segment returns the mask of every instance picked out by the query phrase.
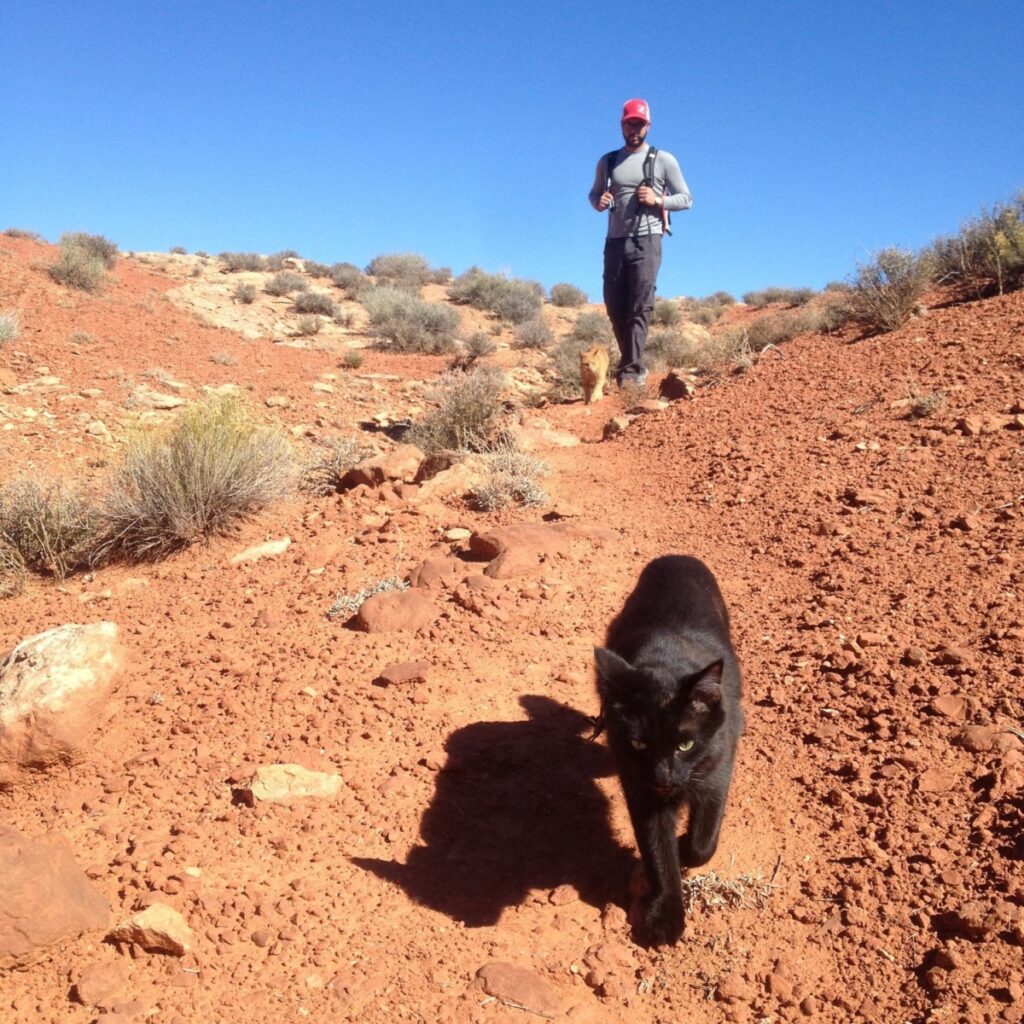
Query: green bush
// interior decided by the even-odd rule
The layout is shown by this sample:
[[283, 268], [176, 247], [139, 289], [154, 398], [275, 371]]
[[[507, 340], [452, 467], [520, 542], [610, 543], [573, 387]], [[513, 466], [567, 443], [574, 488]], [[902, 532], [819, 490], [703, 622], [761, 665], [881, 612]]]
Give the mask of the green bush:
[[903, 248], [893, 247], [880, 251], [872, 262], [858, 267], [849, 298], [849, 307], [853, 318], [875, 331], [889, 331], [897, 329], [909, 320], [932, 279], [932, 263], [929, 255], [917, 255]]
[[302, 275], [290, 270], [283, 270], [276, 273], [264, 286], [264, 291], [273, 296], [283, 297], [297, 291], [305, 291], [308, 287], [308, 283]]
[[430, 391], [429, 397], [436, 407], [409, 430], [408, 441], [428, 453], [444, 449], [475, 451], [485, 450], [497, 440], [506, 421], [503, 400], [505, 377], [500, 369], [487, 366], [478, 366], [466, 371], [448, 371]]
[[566, 307], [571, 308], [578, 307], [587, 303], [587, 295], [583, 290], [574, 285], [566, 283], [559, 283], [552, 286], [550, 290], [550, 299], [552, 304], [557, 307]]
[[493, 313], [501, 319], [516, 324], [539, 316], [543, 301], [543, 289], [538, 283], [487, 273], [477, 267], [472, 267], [453, 281], [449, 289], [449, 297], [453, 302], [470, 305], [476, 308]]
[[456, 333], [460, 320], [458, 313], [445, 304], [426, 302], [410, 292], [399, 288], [383, 286], [364, 291], [362, 301], [369, 314], [371, 332], [396, 351], [442, 353], [454, 349]]
[[543, 349], [548, 347], [553, 340], [554, 336], [550, 327], [539, 317], [519, 323], [515, 330], [515, 343], [517, 347], [529, 349]]
[[16, 573], [18, 564], [33, 571], [62, 578], [88, 563], [98, 523], [97, 511], [92, 505], [69, 491], [58, 481], [25, 478], [5, 486], [0, 492], [0, 541], [6, 550], [5, 561]]
[[1024, 191], [1009, 202], [998, 204], [978, 217], [963, 224], [958, 235], [937, 239], [929, 251], [938, 281], [962, 284], [979, 297], [994, 291], [999, 294], [1024, 287]]
[[262, 426], [241, 399], [221, 396], [186, 407], [175, 424], [164, 432], [140, 435], [129, 441], [123, 463], [113, 477], [100, 510], [100, 525], [92, 559], [96, 562], [153, 560], [227, 530], [239, 519], [250, 515], [291, 491], [295, 475], [295, 460], [287, 438], [280, 428]]
[[363, 289], [367, 287], [369, 283], [365, 274], [356, 266], [350, 263], [340, 262], [332, 265], [330, 269], [329, 274], [334, 284], [349, 298], [356, 298]]
[[20, 320], [19, 313], [14, 310], [0, 312], [0, 344], [17, 339], [20, 332]]
[[398, 288], [417, 289], [422, 285], [430, 282], [434, 273], [428, 261], [422, 255], [411, 253], [393, 253], [376, 256], [366, 267], [366, 273], [377, 279], [378, 283], [386, 283]]
[[299, 313], [314, 313], [333, 318], [338, 312], [338, 308], [331, 296], [323, 292], [305, 291], [296, 296], [294, 303], [294, 310]]
[[266, 258], [256, 253], [230, 252], [221, 252], [218, 257], [222, 264], [222, 269], [226, 272], [259, 271], [263, 271], [268, 269]]

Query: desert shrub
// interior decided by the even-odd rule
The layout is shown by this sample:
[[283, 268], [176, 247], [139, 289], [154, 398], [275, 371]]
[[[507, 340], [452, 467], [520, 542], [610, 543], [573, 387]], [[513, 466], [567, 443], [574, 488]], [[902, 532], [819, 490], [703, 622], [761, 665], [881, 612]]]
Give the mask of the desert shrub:
[[957, 235], [938, 239], [931, 247], [930, 254], [937, 280], [963, 284], [979, 297], [991, 291], [1001, 294], [1024, 286], [1024, 191], [1010, 202], [998, 204], [978, 217], [964, 223]]
[[105, 268], [109, 269], [115, 264], [118, 248], [116, 244], [103, 236], [90, 234], [82, 232], [69, 232], [60, 237], [60, 247], [75, 247], [101, 260]]
[[519, 323], [539, 316], [543, 300], [543, 288], [536, 282], [509, 278], [503, 275], [487, 273], [477, 267], [472, 267], [454, 280], [449, 288], [449, 296], [452, 301], [493, 313], [501, 319], [514, 323]]
[[348, 619], [357, 613], [362, 604], [371, 597], [381, 593], [407, 590], [409, 586], [408, 582], [395, 576], [382, 579], [352, 594], [342, 594], [337, 597], [326, 613], [327, 618], [333, 620], [341, 618]]
[[349, 310], [339, 310], [334, 313], [333, 319], [334, 323], [339, 326], [347, 329], [352, 327], [355, 322], [355, 315], [353, 311]]
[[235, 286], [231, 296], [234, 300], [243, 304], [251, 304], [255, 300], [257, 291], [255, 285], [248, 283], [240, 283]]
[[917, 255], [898, 246], [880, 251], [872, 262], [858, 266], [853, 289], [848, 298], [852, 317], [875, 331], [888, 331], [897, 329], [909, 320], [922, 295], [931, 282], [931, 258], [926, 255]]
[[800, 306], [806, 304], [815, 294], [814, 290], [809, 288], [794, 288], [774, 286], [760, 291], [754, 291], [744, 294], [743, 302], [755, 308], [762, 308], [770, 304], [784, 304], [790, 306]]
[[911, 392], [911, 399], [908, 411], [908, 417], [912, 419], [918, 419], [930, 417], [942, 407], [946, 400], [946, 393], [940, 389], [930, 392], [921, 392], [915, 388]]
[[285, 268], [287, 259], [301, 259], [300, 254], [294, 250], [281, 250], [265, 258], [265, 269], [271, 271], [279, 271]]
[[440, 285], [446, 285], [450, 283], [453, 277], [453, 273], [450, 267], [431, 268], [429, 283]]
[[476, 360], [493, 354], [497, 347], [493, 339], [482, 331], [476, 331], [464, 342], [465, 354], [471, 360]]
[[340, 364], [343, 368], [350, 369], [356, 369], [362, 366], [364, 361], [364, 355], [359, 349], [348, 349], [344, 354], [341, 360]]
[[366, 267], [366, 273], [373, 276], [378, 281], [402, 288], [416, 289], [430, 281], [433, 273], [428, 261], [422, 255], [411, 253], [394, 253], [376, 256]]
[[523, 452], [507, 442], [498, 444], [481, 455], [485, 465], [485, 475], [481, 483], [472, 489], [468, 497], [470, 506], [481, 511], [493, 511], [512, 506], [533, 507], [545, 504], [549, 500], [548, 495], [539, 482], [549, 469], [542, 460]]
[[28, 573], [27, 567], [18, 549], [0, 537], [0, 598], [13, 597], [20, 593], [23, 589]]
[[60, 481], [24, 478], [7, 485], [0, 492], [0, 542], [16, 553], [16, 559], [29, 570], [62, 578], [87, 564], [98, 524], [96, 509], [85, 500], [67, 490]]
[[299, 485], [302, 490], [323, 496], [335, 493], [340, 489], [342, 479], [348, 471], [370, 453], [355, 439], [336, 436], [329, 436], [320, 440], [315, 451], [311, 453], [301, 471]]
[[225, 272], [262, 271], [268, 269], [266, 258], [256, 253], [230, 252], [221, 252], [218, 257]]
[[0, 344], [17, 339], [20, 332], [20, 318], [19, 314], [16, 310], [0, 311]]
[[329, 273], [330, 278], [336, 286], [342, 290], [346, 297], [355, 298], [368, 284], [366, 276], [357, 266], [346, 262], [332, 264]]
[[100, 536], [93, 554], [94, 561], [155, 559], [225, 531], [240, 518], [248, 516], [291, 491], [295, 470], [294, 455], [282, 429], [261, 425], [247, 406], [235, 396], [219, 396], [186, 407], [174, 425], [163, 432], [138, 435], [128, 443], [123, 464], [114, 475], [100, 509]]
[[656, 325], [666, 327], [671, 326], [679, 322], [682, 317], [682, 311], [678, 302], [665, 299], [656, 299], [650, 322]]
[[477, 366], [465, 372], [449, 371], [431, 388], [428, 397], [436, 406], [419, 423], [415, 423], [408, 434], [408, 441], [428, 453], [444, 449], [456, 449], [474, 451], [484, 450], [500, 435], [505, 416], [503, 401], [505, 378], [501, 370], [495, 367]]
[[[613, 378], [619, 359], [619, 352], [606, 319], [599, 314], [593, 314], [602, 320], [606, 329], [605, 333], [598, 337], [591, 336], [592, 332], [586, 329], [582, 338], [575, 333], [559, 341], [551, 351], [550, 384], [548, 394], [553, 401], [567, 401], [583, 395], [580, 377], [580, 353], [596, 344], [608, 345], [609, 353], [609, 378]], [[592, 314], [583, 314], [576, 326], [587, 316]]]
[[330, 277], [330, 267], [326, 264], [310, 260], [304, 262], [305, 272], [311, 276], [316, 277]]
[[288, 270], [280, 270], [264, 286], [264, 291], [274, 296], [286, 296], [296, 291], [302, 291], [308, 288], [308, 283], [302, 275], [296, 272]]
[[319, 333], [322, 327], [322, 321], [318, 315], [304, 315], [300, 316], [296, 324], [296, 335], [302, 337], [315, 335]]
[[371, 331], [394, 350], [433, 353], [449, 352], [453, 349], [460, 317], [456, 311], [442, 303], [428, 303], [406, 290], [385, 286], [367, 290], [361, 299], [369, 314]]
[[644, 363], [650, 370], [662, 367], [684, 367], [699, 366], [702, 361], [703, 346], [693, 334], [675, 329], [655, 329], [649, 333], [644, 355]]
[[588, 347], [595, 343], [610, 343], [613, 339], [613, 332], [610, 322], [604, 314], [596, 311], [589, 311], [580, 315], [574, 324], [571, 336], [574, 340], [585, 343], [582, 347]]
[[759, 352], [770, 346], [777, 346], [787, 342], [799, 334], [817, 329], [817, 322], [814, 315], [801, 311], [782, 311], [761, 316], [741, 327], [724, 333], [734, 340], [736, 351], [744, 348], [753, 353]]
[[295, 311], [301, 313], [313, 313], [333, 317], [338, 313], [338, 308], [331, 296], [324, 292], [305, 291], [295, 297], [294, 304]]
[[37, 232], [16, 227], [8, 227], [2, 232], [5, 236], [13, 238], [23, 238], [38, 241], [43, 237]]
[[[113, 245], [102, 238], [98, 243], [86, 243], [81, 239], [100, 238], [100, 236], [90, 236], [79, 233], [63, 234], [60, 243], [58, 261], [49, 268], [49, 274], [56, 282], [87, 291], [94, 291], [99, 288], [108, 267], [113, 261], [111, 256], [110, 264], [102, 243]], [[112, 248], [116, 254], [116, 245]]]
[[173, 246], [169, 249], [170, 254], [181, 255], [187, 254], [187, 249], [182, 246]]
[[217, 353], [211, 353], [210, 357], [210, 361], [217, 365], [230, 366], [236, 366], [238, 361], [231, 353], [221, 352]]
[[575, 308], [587, 303], [587, 295], [583, 290], [574, 285], [567, 283], [559, 283], [552, 286], [550, 290], [550, 299], [552, 304], [557, 307]]
[[548, 347], [553, 340], [554, 336], [550, 327], [539, 316], [518, 324], [514, 333], [515, 343], [519, 348], [536, 349], [543, 349]]

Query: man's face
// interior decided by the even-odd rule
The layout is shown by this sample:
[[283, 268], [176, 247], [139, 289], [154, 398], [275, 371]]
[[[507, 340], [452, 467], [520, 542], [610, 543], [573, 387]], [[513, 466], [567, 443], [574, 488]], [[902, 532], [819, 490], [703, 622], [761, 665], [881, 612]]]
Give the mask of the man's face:
[[621, 122], [623, 137], [628, 147], [633, 148], [640, 146], [647, 135], [649, 123], [639, 118], [630, 118]]

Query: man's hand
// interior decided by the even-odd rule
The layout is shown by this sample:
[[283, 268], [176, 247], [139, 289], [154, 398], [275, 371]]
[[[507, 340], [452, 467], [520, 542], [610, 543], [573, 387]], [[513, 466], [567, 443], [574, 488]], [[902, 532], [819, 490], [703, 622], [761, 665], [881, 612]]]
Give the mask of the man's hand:
[[606, 190], [599, 198], [597, 206], [598, 211], [602, 212], [610, 208], [613, 204], [614, 198], [612, 192]]
[[637, 188], [637, 196], [638, 202], [642, 205], [659, 207], [661, 204], [660, 199], [652, 187], [642, 185]]

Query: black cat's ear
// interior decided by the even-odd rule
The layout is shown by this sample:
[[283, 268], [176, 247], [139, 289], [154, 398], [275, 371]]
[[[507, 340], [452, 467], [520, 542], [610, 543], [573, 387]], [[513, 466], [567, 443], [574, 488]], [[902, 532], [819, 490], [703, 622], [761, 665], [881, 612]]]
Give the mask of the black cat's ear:
[[690, 703], [695, 712], [707, 715], [720, 704], [722, 696], [721, 683], [723, 668], [723, 661], [719, 659], [697, 674], [690, 692]]
[[595, 646], [594, 653], [598, 679], [598, 689], [601, 696], [606, 696], [616, 689], [617, 681], [622, 675], [631, 671], [632, 667], [620, 656], [614, 652], [607, 649]]

